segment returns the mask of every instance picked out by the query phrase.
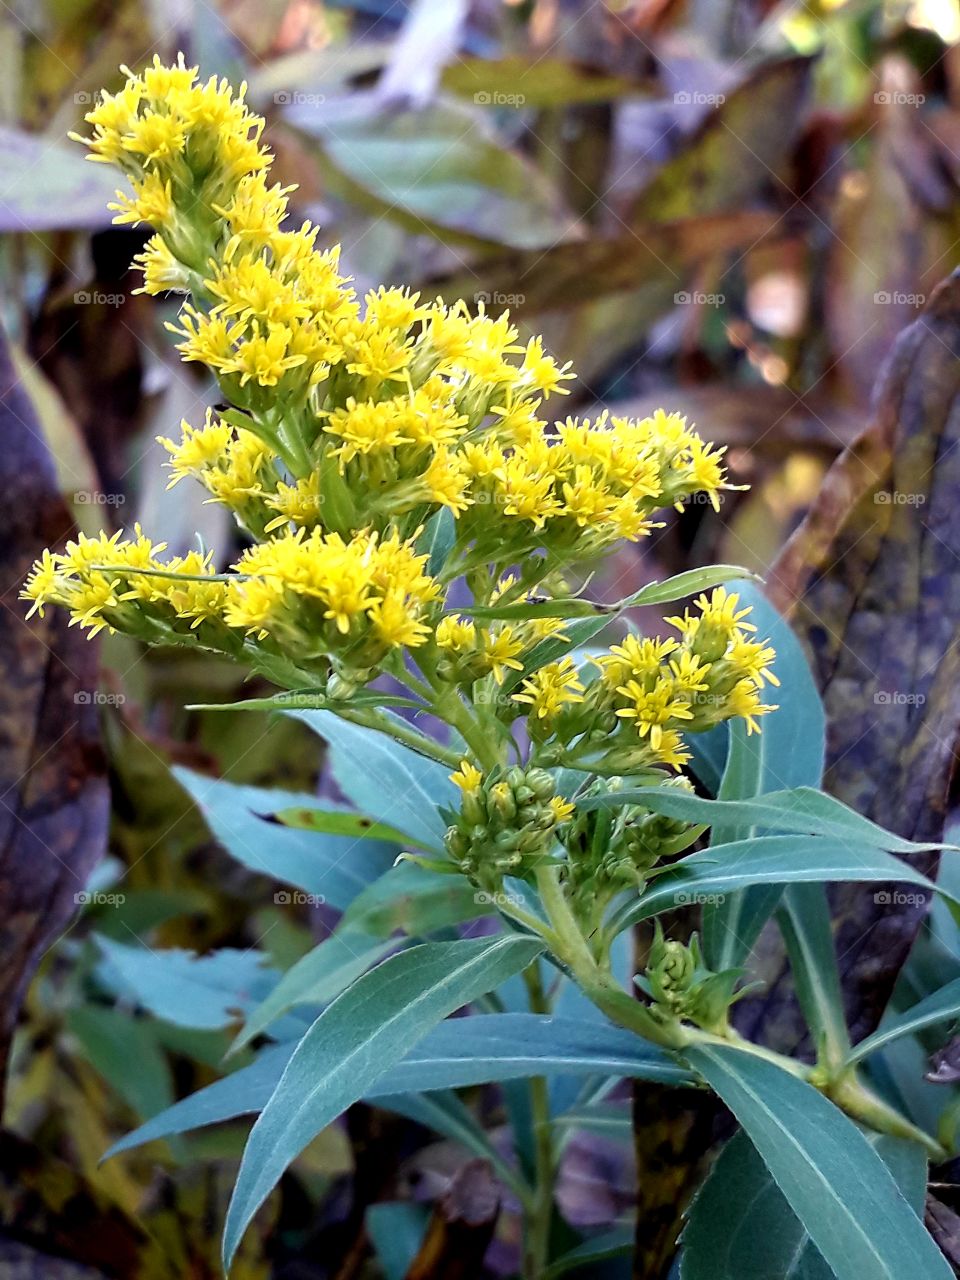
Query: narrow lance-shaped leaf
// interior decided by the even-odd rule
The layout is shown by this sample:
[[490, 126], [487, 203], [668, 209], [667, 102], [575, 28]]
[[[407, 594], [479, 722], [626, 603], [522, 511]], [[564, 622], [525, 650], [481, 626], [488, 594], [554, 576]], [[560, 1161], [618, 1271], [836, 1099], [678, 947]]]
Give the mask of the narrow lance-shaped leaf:
[[337, 996], [362, 974], [399, 945], [396, 940], [373, 938], [358, 931], [341, 928], [304, 956], [286, 972], [266, 998], [251, 1011], [243, 1028], [231, 1045], [230, 1052], [235, 1052], [248, 1043], [290, 1009], [302, 1004], [324, 1005]]
[[424, 944], [390, 958], [358, 980], [320, 1015], [295, 1051], [275, 1091], [253, 1129], [245, 1150], [226, 1221], [223, 1251], [227, 1268], [251, 1219], [287, 1167], [316, 1134], [359, 1098], [437, 1022], [528, 965], [544, 948], [533, 939], [500, 936], [491, 939]]
[[832, 881], [913, 883], [931, 894], [938, 892], [959, 907], [960, 900], [907, 864], [881, 850], [849, 842], [842, 847], [827, 839], [811, 836], [759, 836], [752, 839], [714, 846], [679, 860], [666, 873], [657, 878], [642, 898], [623, 907], [610, 924], [618, 930], [669, 909], [696, 904], [706, 896], [722, 896], [755, 885]]
[[[833, 1280], [833, 1275], [745, 1132], [741, 1130], [726, 1144], [687, 1213], [687, 1222], [681, 1237], [682, 1250], [680, 1280], [755, 1280], [762, 1275], [780, 1280]], [[868, 1131], [864, 1136], [886, 1165], [914, 1213], [922, 1214], [927, 1182], [927, 1157], [920, 1144]]]
[[734, 1113], [764, 1161], [794, 1213], [839, 1280], [947, 1280], [953, 1273], [875, 1150], [852, 1121], [808, 1083], [753, 1053], [722, 1045], [693, 1047], [684, 1055]]
[[939, 842], [923, 843], [914, 842], [887, 831], [831, 796], [811, 787], [800, 787], [737, 799], [707, 799], [675, 788], [659, 787], [638, 787], [584, 798], [577, 803], [581, 811], [639, 803], [655, 812], [695, 824], [710, 823], [717, 829], [759, 826], [768, 831], [828, 836], [838, 840], [846, 839], [895, 853], [905, 854], [950, 847]]
[[855, 1046], [847, 1059], [848, 1063], [855, 1063], [904, 1035], [913, 1034], [929, 1026], [960, 1018], [960, 978], [926, 997], [905, 1012], [886, 1020], [880, 1028]]
[[[383, 1095], [457, 1088], [540, 1075], [613, 1076], [644, 1079], [675, 1086], [691, 1085], [693, 1076], [663, 1051], [633, 1034], [603, 1021], [586, 1024], [579, 1020], [522, 1013], [476, 1015], [439, 1024], [368, 1088], [364, 1096], [373, 1099]], [[254, 1062], [179, 1102], [116, 1143], [107, 1156], [159, 1139], [263, 1109], [278, 1083], [295, 1046], [287, 1042], [261, 1051]]]

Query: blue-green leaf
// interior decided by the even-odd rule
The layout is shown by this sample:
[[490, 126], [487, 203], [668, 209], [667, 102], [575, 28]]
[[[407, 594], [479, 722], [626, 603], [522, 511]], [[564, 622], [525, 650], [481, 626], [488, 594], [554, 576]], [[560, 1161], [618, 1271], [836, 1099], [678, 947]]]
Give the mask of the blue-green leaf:
[[274, 1093], [252, 1131], [245, 1150], [227, 1216], [224, 1235], [224, 1260], [227, 1267], [248, 1224], [288, 1165], [322, 1129], [359, 1098], [421, 1039], [431, 1026], [531, 963], [544, 948], [537, 940], [500, 935], [489, 939], [424, 944], [393, 956], [363, 976], [325, 1010], [298, 1045]]
[[910, 865], [881, 850], [848, 842], [843, 848], [817, 836], [759, 836], [751, 839], [711, 847], [678, 860], [667, 873], [657, 878], [642, 898], [625, 906], [616, 916], [615, 926], [618, 930], [669, 909], [692, 905], [712, 897], [721, 897], [748, 886], [829, 881], [913, 883], [933, 894], [938, 887]]
[[[802, 1280], [833, 1280], [833, 1275], [745, 1132], [740, 1131], [727, 1143], [690, 1208], [682, 1237], [681, 1280]], [[922, 1216], [927, 1182], [927, 1161], [923, 1149], [916, 1143], [870, 1132], [863, 1135], [884, 1162], [914, 1213]]]
[[204, 957], [181, 949], [152, 950], [144, 947], [130, 946], [98, 935], [97, 943], [105, 959], [99, 969], [101, 978], [117, 993], [133, 999], [158, 1017], [180, 1026], [211, 1029], [225, 1027], [262, 1000], [277, 981], [277, 972], [264, 966], [263, 953], [253, 950], [222, 949]]
[[900, 1037], [912, 1034], [930, 1026], [960, 1018], [960, 978], [941, 989], [932, 993], [904, 1012], [885, 1020], [881, 1027], [854, 1047], [847, 1060], [851, 1063], [857, 1062]]
[[717, 829], [762, 827], [765, 832], [818, 835], [841, 841], [846, 840], [900, 854], [910, 854], [948, 847], [941, 842], [917, 843], [887, 831], [828, 794], [811, 787], [800, 787], [739, 799], [706, 799], [675, 787], [646, 786], [585, 797], [577, 802], [580, 810], [621, 807], [626, 804], [640, 804], [652, 811], [695, 824], [711, 824]]
[[344, 923], [354, 930], [378, 937], [388, 937], [399, 929], [411, 936], [432, 933], [442, 928], [496, 912], [490, 895], [479, 892], [465, 877], [429, 870], [406, 860], [392, 868], [354, 900], [344, 917]]
[[395, 940], [375, 938], [358, 931], [341, 927], [291, 967], [264, 1000], [251, 1011], [242, 1030], [230, 1048], [233, 1053], [254, 1038], [290, 1009], [303, 1004], [324, 1005], [337, 996], [362, 974], [399, 945]]
[[408, 1201], [375, 1203], [368, 1207], [366, 1213], [366, 1228], [387, 1280], [403, 1280], [419, 1250], [429, 1222], [429, 1211], [426, 1206]]
[[[520, 1079], [534, 1075], [605, 1075], [645, 1079], [674, 1086], [690, 1084], [693, 1077], [669, 1055], [639, 1037], [605, 1022], [589, 1022], [523, 1013], [476, 1015], [441, 1023], [365, 1090], [364, 1096], [372, 1100], [387, 1095], [438, 1090]], [[287, 1043], [262, 1049], [254, 1062], [179, 1102], [115, 1144], [108, 1155], [203, 1126], [262, 1110], [276, 1087], [295, 1047]]]
[[194, 800], [215, 837], [232, 856], [248, 868], [294, 886], [342, 911], [364, 887], [392, 866], [399, 850], [395, 844], [349, 836], [329, 835], [292, 829], [267, 820], [268, 816], [284, 810], [316, 806], [316, 798], [305, 794], [238, 785], [175, 767], [173, 774]]
[[752, 1053], [731, 1046], [715, 1045], [692, 1048], [684, 1055], [733, 1112], [755, 1146], [790, 1207], [839, 1280], [950, 1280], [952, 1271], [901, 1192], [886, 1165], [853, 1122], [809, 1084]]
[[441, 807], [457, 809], [459, 792], [449, 778], [449, 769], [400, 744], [383, 733], [342, 720], [330, 711], [299, 711], [289, 713], [304, 722], [327, 742], [332, 772], [339, 787], [361, 813], [401, 831], [428, 848], [441, 853], [446, 823], [437, 810]]
[[[752, 607], [751, 621], [762, 637], [769, 638], [777, 654], [773, 669], [781, 683], [776, 691], [779, 710], [765, 718], [762, 733], [740, 746], [754, 753], [755, 795], [802, 786], [819, 787], [825, 755], [825, 716], [819, 694], [801, 646], [794, 633], [757, 587], [750, 583], [734, 583], [743, 605]], [[703, 931], [708, 962], [718, 969], [741, 966], [781, 898], [781, 889], [765, 883], [727, 896], [724, 901], [703, 907]]]

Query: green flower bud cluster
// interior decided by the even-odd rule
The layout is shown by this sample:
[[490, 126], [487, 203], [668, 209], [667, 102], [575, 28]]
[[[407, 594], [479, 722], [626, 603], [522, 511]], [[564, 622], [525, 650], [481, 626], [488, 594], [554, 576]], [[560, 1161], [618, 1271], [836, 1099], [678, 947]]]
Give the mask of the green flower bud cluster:
[[714, 973], [705, 966], [697, 935], [692, 936], [689, 945], [665, 938], [658, 920], [655, 937], [651, 947], [642, 986], [653, 1001], [652, 1011], [664, 1021], [680, 1019], [692, 1022], [704, 1030], [717, 1034], [724, 1034], [728, 1026], [728, 1009], [750, 988], [735, 990], [743, 971], [736, 968]]
[[[560, 839], [567, 851], [567, 886], [577, 914], [583, 920], [596, 920], [614, 895], [628, 888], [643, 893], [650, 873], [661, 860], [678, 852], [696, 840], [702, 828], [652, 812], [640, 805], [628, 804], [613, 808], [582, 809], [579, 804], [575, 815], [561, 828]], [[580, 799], [614, 793], [631, 784], [633, 780], [619, 778], [594, 780]], [[691, 791], [691, 785], [686, 778], [675, 778], [661, 784]]]
[[505, 874], [522, 878], [528, 875], [549, 856], [557, 838], [557, 827], [573, 812], [573, 806], [557, 795], [554, 777], [544, 769], [515, 767], [486, 775], [465, 763], [454, 777], [463, 797], [460, 811], [444, 836], [446, 850], [462, 872], [475, 884], [488, 891], [497, 891]]

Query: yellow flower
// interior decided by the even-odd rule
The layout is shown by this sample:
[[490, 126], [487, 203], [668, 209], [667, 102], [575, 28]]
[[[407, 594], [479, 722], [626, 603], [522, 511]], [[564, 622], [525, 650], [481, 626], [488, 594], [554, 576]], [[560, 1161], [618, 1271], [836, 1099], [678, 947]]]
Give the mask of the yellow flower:
[[437, 626], [435, 634], [436, 643], [441, 647], [457, 653], [467, 653], [476, 646], [476, 624], [469, 620], [465, 620], [456, 614], [448, 614], [443, 617]]
[[523, 665], [518, 659], [518, 655], [523, 651], [524, 645], [522, 639], [518, 637], [512, 627], [505, 625], [496, 630], [484, 630], [480, 632], [481, 652], [497, 684], [502, 684], [508, 670], [523, 670]]
[[479, 791], [483, 776], [481, 771], [464, 758], [461, 762], [459, 769], [448, 777], [457, 785], [463, 793], [475, 793]]
[[530, 714], [541, 720], [552, 720], [563, 706], [583, 702], [584, 686], [580, 680], [578, 671], [571, 658], [565, 657], [559, 661], [545, 665], [524, 680], [519, 693], [512, 695], [515, 702], [530, 704]]
[[667, 681], [659, 683], [651, 690], [647, 690], [635, 680], [631, 680], [617, 691], [631, 702], [627, 707], [620, 708], [615, 712], [620, 717], [634, 719], [640, 737], [649, 736], [651, 745], [656, 751], [661, 747], [664, 727], [672, 720], [690, 720], [694, 716], [687, 701], [677, 697]]

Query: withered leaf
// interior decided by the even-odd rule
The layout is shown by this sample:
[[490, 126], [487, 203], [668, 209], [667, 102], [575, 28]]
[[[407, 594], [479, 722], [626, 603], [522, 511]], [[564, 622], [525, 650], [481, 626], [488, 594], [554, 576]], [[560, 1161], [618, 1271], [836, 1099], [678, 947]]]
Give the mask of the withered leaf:
[[93, 696], [97, 686], [97, 651], [59, 610], [48, 610], [45, 618], [26, 621], [18, 592], [34, 558], [47, 546], [58, 546], [73, 528], [33, 406], [17, 380], [6, 343], [0, 338], [0, 425], [4, 446], [0, 454], [0, 487], [5, 496], [0, 515], [0, 782], [0, 1080], [23, 992], [42, 953], [74, 915], [91, 870], [105, 846], [109, 798], [98, 740], [97, 710]]

